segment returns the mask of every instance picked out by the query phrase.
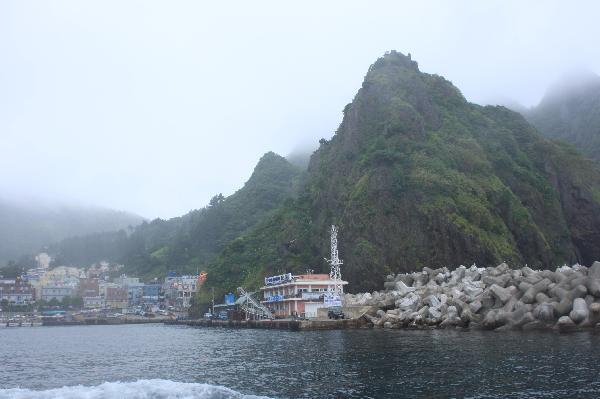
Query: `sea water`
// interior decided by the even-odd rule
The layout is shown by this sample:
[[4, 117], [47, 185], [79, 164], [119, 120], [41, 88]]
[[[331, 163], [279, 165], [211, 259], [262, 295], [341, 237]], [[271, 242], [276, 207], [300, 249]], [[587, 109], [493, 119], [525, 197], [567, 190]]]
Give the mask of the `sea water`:
[[0, 399], [84, 399], [248, 398], [257, 397], [280, 398], [436, 398], [454, 397], [487, 398], [560, 398], [569, 397], [600, 398], [600, 335], [592, 332], [570, 334], [444, 331], [362, 330], [295, 332], [286, 331], [145, 325], [55, 327], [0, 328]]

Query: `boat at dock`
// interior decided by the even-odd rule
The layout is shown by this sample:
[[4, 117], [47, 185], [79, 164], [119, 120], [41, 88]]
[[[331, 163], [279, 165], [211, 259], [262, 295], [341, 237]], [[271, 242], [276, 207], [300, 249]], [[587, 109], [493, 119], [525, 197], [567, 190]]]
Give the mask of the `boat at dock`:
[[43, 325], [41, 320], [38, 318], [13, 318], [9, 319], [0, 319], [0, 328], [17, 327], [38, 327]]

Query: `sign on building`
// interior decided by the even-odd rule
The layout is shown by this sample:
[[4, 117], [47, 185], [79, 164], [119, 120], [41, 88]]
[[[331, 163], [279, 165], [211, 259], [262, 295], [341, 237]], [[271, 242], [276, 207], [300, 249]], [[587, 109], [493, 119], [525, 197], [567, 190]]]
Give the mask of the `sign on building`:
[[265, 285], [274, 285], [281, 284], [287, 282], [291, 282], [292, 280], [292, 275], [291, 273], [287, 273], [282, 275], [266, 277], [265, 280]]
[[302, 292], [302, 299], [309, 300], [319, 300], [323, 294], [322, 292]]
[[324, 298], [324, 302], [325, 306], [330, 307], [340, 307], [342, 306], [341, 297], [338, 295], [331, 293], [325, 293]]

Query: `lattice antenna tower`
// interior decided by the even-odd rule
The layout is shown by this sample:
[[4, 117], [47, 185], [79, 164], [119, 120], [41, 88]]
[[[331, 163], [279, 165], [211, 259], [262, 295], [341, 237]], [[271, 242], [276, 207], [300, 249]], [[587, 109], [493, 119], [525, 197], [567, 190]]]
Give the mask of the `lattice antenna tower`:
[[344, 263], [340, 258], [339, 260], [338, 252], [337, 243], [338, 245], [337, 236], [338, 230], [336, 226], [332, 224], [331, 229], [331, 257], [328, 261], [331, 267], [330, 272], [330, 279], [334, 281], [334, 294], [339, 296], [341, 298], [343, 294], [343, 288], [341, 276], [341, 270], [340, 266]]

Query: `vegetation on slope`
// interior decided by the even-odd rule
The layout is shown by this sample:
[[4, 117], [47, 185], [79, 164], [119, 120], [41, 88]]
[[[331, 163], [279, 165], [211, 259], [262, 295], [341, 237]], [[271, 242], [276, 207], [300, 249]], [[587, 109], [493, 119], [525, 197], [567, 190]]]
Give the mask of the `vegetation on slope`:
[[329, 225], [340, 225], [340, 253], [344, 261], [343, 272], [351, 291], [377, 289], [385, 274], [443, 266], [455, 267], [461, 264], [495, 265], [504, 260], [537, 267], [577, 262], [588, 264], [600, 257], [600, 172], [570, 147], [545, 140], [522, 116], [503, 107], [484, 107], [468, 103], [457, 88], [440, 76], [422, 73], [410, 57], [391, 51], [370, 68], [356, 97], [345, 107], [343, 120], [332, 140], [321, 140], [318, 150], [312, 155], [306, 175], [275, 154], [265, 156], [244, 188], [226, 199], [218, 196], [206, 208], [172, 220], [147, 222], [126, 239], [120, 257], [132, 273], [157, 276], [173, 269], [180, 272], [193, 271], [199, 266], [210, 274], [196, 304], [207, 304], [211, 296], [209, 288], [215, 287], [217, 297], [241, 285], [251, 289], [259, 287], [265, 274], [328, 270], [324, 257], [329, 255]]
[[546, 137], [562, 140], [575, 146], [583, 154], [600, 165], [600, 77], [591, 73], [587, 73], [565, 79], [550, 89], [538, 106], [524, 113], [527, 119]]
[[18, 260], [21, 256], [32, 254], [48, 245], [59, 241], [67, 237], [115, 230], [132, 228], [143, 221], [142, 217], [130, 213], [101, 208], [60, 205], [52, 205], [40, 203], [31, 203], [25, 202], [19, 203], [0, 200], [0, 266], [11, 260]]
[[600, 186], [600, 174], [569, 147], [547, 142], [518, 114], [503, 107], [483, 107], [469, 103], [451, 83], [439, 76], [421, 73], [413, 60], [399, 53], [391, 52], [377, 61], [370, 69], [355, 99], [344, 109], [344, 119], [331, 141], [321, 140], [321, 145], [311, 159], [305, 191], [298, 199], [289, 202], [272, 218], [230, 243], [213, 267], [218, 273], [216, 283], [231, 286], [237, 282], [257, 286], [254, 276], [285, 271], [302, 271], [308, 267], [318, 270], [327, 269], [323, 257], [328, 255], [328, 228], [333, 222], [341, 226], [341, 254], [344, 259], [344, 277], [350, 281], [350, 290], [376, 289], [386, 273], [415, 270], [425, 266], [456, 266], [466, 264], [492, 265], [504, 260], [535, 266], [547, 266], [576, 261], [587, 263], [600, 258], [600, 204], [597, 193]]
[[205, 269], [226, 244], [260, 222], [297, 192], [302, 175], [301, 171], [280, 156], [270, 152], [261, 158], [250, 178], [243, 188], [226, 198], [221, 194], [215, 195], [205, 208], [192, 211], [183, 216], [167, 220], [158, 219], [141, 225], [128, 235], [123, 231], [84, 237], [75, 237], [64, 241], [52, 249], [57, 255], [57, 263], [76, 264], [87, 264], [103, 259], [122, 262], [126, 265], [126, 272], [144, 277], [154, 277], [163, 276], [171, 270], [181, 273], [190, 273]]

